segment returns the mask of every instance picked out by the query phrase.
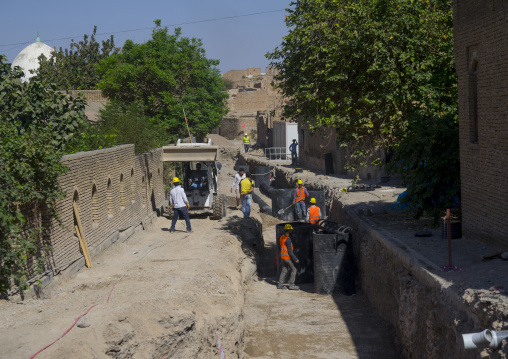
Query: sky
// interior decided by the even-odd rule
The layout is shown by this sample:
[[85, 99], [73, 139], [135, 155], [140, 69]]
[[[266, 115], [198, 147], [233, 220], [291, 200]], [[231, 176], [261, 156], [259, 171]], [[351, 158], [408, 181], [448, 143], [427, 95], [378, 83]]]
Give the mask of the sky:
[[139, 0], [95, 0], [79, 1], [47, 0], [43, 1], [21, 0], [19, 1], [7, 1], [2, 5], [0, 13], [0, 53], [7, 57], [8, 62], [12, 62], [20, 51], [35, 41], [38, 33], [42, 42], [52, 47], [68, 48], [72, 38], [77, 42], [83, 39], [83, 35], [92, 33], [94, 25], [97, 25], [97, 41], [108, 39], [113, 33], [116, 47], [121, 47], [128, 38], [137, 43], [142, 43], [150, 39], [155, 19], [161, 19], [162, 26], [167, 26], [172, 34], [175, 25], [182, 27], [182, 36], [202, 39], [207, 58], [220, 59], [219, 69], [223, 73], [233, 69], [244, 69], [248, 67], [260, 67], [263, 73], [270, 62], [263, 56], [281, 44], [287, 30], [284, 22], [285, 10], [290, 4], [289, 0]]

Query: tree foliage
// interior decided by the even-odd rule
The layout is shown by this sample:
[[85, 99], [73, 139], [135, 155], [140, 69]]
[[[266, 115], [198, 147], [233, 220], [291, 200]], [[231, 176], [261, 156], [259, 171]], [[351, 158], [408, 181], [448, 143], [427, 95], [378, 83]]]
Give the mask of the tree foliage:
[[187, 137], [183, 109], [185, 109], [191, 132], [199, 137], [203, 137], [220, 124], [221, 119], [227, 112], [225, 101], [228, 95], [224, 91], [224, 84], [217, 68], [219, 61], [206, 58], [201, 40], [181, 37], [181, 28], [176, 28], [173, 35], [168, 34], [168, 29], [160, 26], [158, 19], [151, 40], [142, 44], [136, 44], [130, 40], [126, 41], [122, 53], [114, 54], [100, 62], [98, 68], [101, 79], [99, 86], [107, 97], [125, 104], [136, 103], [140, 104], [144, 114], [161, 129], [164, 142], [174, 141], [180, 137]]
[[282, 93], [288, 100], [283, 109], [283, 116], [309, 125], [312, 131], [334, 127], [340, 144], [357, 150], [352, 156], [367, 158], [379, 147], [394, 150], [397, 161], [392, 170], [401, 174], [408, 191], [414, 213], [417, 217], [425, 213], [435, 216], [459, 193], [457, 103], [457, 79], [454, 66], [452, 0], [298, 0], [292, 2], [286, 20], [289, 32], [279, 47], [266, 55], [279, 71], [275, 78]]
[[99, 75], [97, 74], [96, 65], [102, 60], [111, 55], [119, 52], [119, 48], [115, 48], [113, 35], [107, 40], [100, 43], [95, 40], [97, 28], [95, 25], [92, 34], [89, 36], [85, 34], [82, 41], [76, 42], [71, 39], [70, 50], [60, 48], [59, 51], [53, 50], [51, 59], [47, 59], [42, 54], [39, 60], [40, 66], [37, 72], [39, 79], [46, 83], [55, 83], [57, 90], [88, 90], [95, 89], [99, 81]]
[[[74, 134], [84, 128], [87, 120], [84, 111], [84, 101], [54, 91], [33, 78], [28, 82], [22, 82], [23, 73], [19, 68], [11, 70], [10, 64], [4, 62], [4, 58], [0, 56], [0, 181], [2, 185], [0, 189], [0, 293], [7, 291], [12, 279], [21, 289], [26, 288], [30, 258], [39, 251], [47, 248], [42, 241], [43, 227], [40, 218], [45, 212], [47, 216], [55, 216], [54, 207], [55, 201], [62, 196], [58, 183], [58, 177], [65, 171], [65, 167], [59, 162], [66, 148], [77, 140]], [[44, 268], [44, 263], [40, 261], [38, 269]]]
[[417, 114], [410, 119], [404, 137], [389, 165], [390, 172], [401, 174], [404, 183], [408, 185], [407, 194], [401, 200], [417, 218], [425, 214], [433, 218], [437, 224], [441, 212], [447, 208], [453, 208], [457, 206], [460, 195], [460, 177], [459, 138], [458, 117], [449, 115], [441, 117]]
[[454, 66], [452, 27], [452, 0], [417, 1], [408, 0], [299, 0], [292, 3], [286, 20], [289, 32], [280, 46], [267, 55], [279, 72], [275, 78], [284, 96], [292, 101], [284, 106], [283, 116], [308, 123], [314, 130], [328, 125], [337, 128], [340, 143], [395, 145], [402, 140], [394, 134], [406, 128], [410, 115], [416, 112], [440, 116], [447, 113], [457, 113], [457, 84]]

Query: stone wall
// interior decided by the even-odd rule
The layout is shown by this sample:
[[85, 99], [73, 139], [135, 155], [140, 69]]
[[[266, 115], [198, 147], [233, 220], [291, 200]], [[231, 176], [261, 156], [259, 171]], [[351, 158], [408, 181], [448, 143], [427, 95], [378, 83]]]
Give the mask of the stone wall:
[[473, 0], [454, 0], [454, 17], [455, 59], [458, 76], [459, 96], [459, 105], [462, 214], [462, 231], [468, 237], [481, 239], [486, 242], [508, 249], [508, 239], [506, 235], [508, 228], [508, 193], [504, 188], [508, 171], [508, 103], [506, 99], [508, 92], [508, 64], [505, 60], [508, 56], [508, 46], [506, 42], [506, 31], [508, 24], [506, 13], [508, 3], [500, 0], [490, 0], [481, 2]]
[[[76, 223], [73, 206], [74, 201], [77, 205], [86, 242], [92, 257], [103, 242], [126, 231], [132, 233], [132, 229], [141, 224], [144, 226], [151, 221], [151, 216], [161, 213], [165, 197], [163, 185], [163, 165], [160, 148], [146, 154], [134, 155], [134, 145], [123, 145], [107, 149], [79, 153], [63, 156], [62, 161], [70, 170], [60, 178], [60, 186], [67, 196], [58, 201], [56, 207], [61, 223], [52, 221], [49, 238], [52, 248], [50, 260], [50, 268], [67, 269], [66, 263], [74, 264], [73, 260], [81, 258], [81, 250], [74, 227]], [[81, 259], [77, 267], [83, 266], [85, 260]]]
[[[504, 343], [498, 350], [463, 350], [461, 334], [478, 332], [483, 328], [493, 327], [497, 330], [506, 330], [508, 310], [502, 303], [496, 304], [482, 301], [480, 292], [471, 289], [464, 289], [461, 282], [456, 283], [434, 273], [440, 273], [440, 268], [421, 254], [405, 245], [395, 234], [380, 226], [369, 222], [368, 216], [358, 216], [353, 204], [344, 205], [341, 199], [340, 187], [330, 187], [323, 185], [317, 177], [315, 181], [306, 181], [306, 187], [311, 190], [322, 190], [326, 192], [327, 204], [332, 204], [329, 219], [352, 228], [356, 266], [357, 284], [365, 294], [372, 306], [382, 318], [392, 324], [395, 329], [404, 358], [421, 359], [461, 358], [466, 359], [508, 359], [508, 344]], [[298, 176], [293, 170], [280, 166], [274, 166], [276, 188], [287, 188], [294, 187]], [[266, 161], [240, 154], [240, 161], [244, 161], [250, 166], [267, 165]]]

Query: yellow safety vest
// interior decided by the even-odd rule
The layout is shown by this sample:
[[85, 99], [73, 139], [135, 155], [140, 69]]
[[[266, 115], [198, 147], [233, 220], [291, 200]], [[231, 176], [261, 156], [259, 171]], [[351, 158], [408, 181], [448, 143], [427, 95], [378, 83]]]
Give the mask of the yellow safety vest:
[[244, 144], [249, 144], [250, 143], [249, 138], [248, 136], [244, 136], [243, 138]]

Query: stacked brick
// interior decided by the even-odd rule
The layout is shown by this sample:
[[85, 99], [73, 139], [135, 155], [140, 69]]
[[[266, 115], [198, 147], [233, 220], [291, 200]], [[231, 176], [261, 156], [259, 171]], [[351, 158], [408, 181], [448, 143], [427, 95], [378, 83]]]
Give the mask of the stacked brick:
[[80, 153], [64, 156], [62, 161], [70, 170], [60, 178], [60, 184], [67, 197], [58, 201], [56, 208], [62, 224], [53, 221], [50, 234], [50, 240], [53, 250], [51, 256], [52, 267], [57, 267], [81, 256], [79, 244], [74, 228], [75, 222], [73, 202], [76, 202], [87, 245], [92, 250], [117, 231], [121, 231], [140, 224], [148, 217], [161, 210], [165, 197], [163, 185], [163, 165], [160, 148], [146, 154], [134, 155], [134, 145], [123, 145], [108, 149]]
[[454, 26], [456, 70], [458, 74], [460, 139], [462, 207], [462, 228], [465, 235], [470, 238], [475, 238], [507, 248], [508, 242], [506, 234], [508, 230], [508, 197], [505, 184], [508, 171], [508, 103], [505, 98], [508, 93], [508, 47], [506, 43], [508, 24], [506, 13], [508, 3], [501, 0], [478, 1], [474, 0], [454, 0]]

